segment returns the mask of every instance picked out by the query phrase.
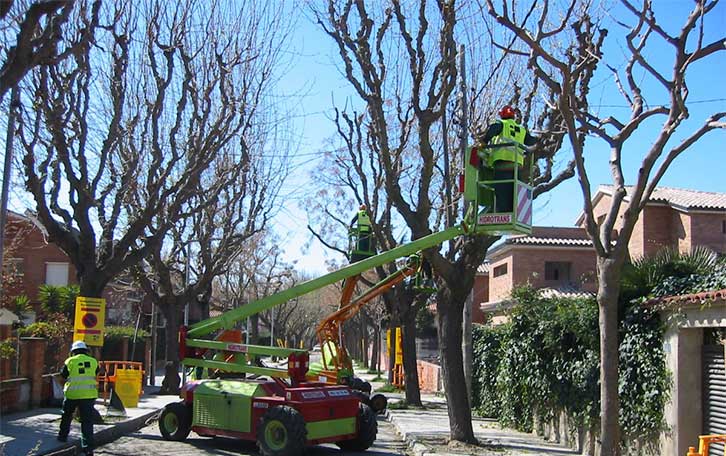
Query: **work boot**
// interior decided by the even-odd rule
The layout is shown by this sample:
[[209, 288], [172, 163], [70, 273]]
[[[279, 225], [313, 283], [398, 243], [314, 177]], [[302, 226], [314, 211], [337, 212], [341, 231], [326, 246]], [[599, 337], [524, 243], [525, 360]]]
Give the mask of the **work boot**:
[[63, 443], [67, 442], [67, 436], [65, 437], [58, 435], [60, 436], [57, 436], [56, 440]]

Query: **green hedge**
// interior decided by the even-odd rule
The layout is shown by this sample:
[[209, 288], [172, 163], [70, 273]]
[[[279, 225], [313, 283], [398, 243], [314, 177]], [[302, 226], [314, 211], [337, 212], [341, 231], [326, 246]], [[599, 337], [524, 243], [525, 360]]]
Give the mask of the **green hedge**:
[[[534, 419], [550, 420], [563, 410], [574, 418], [575, 423], [588, 429], [598, 425], [599, 407], [599, 334], [597, 302], [593, 299], [547, 299], [531, 287], [523, 287], [513, 291], [513, 297], [518, 303], [512, 311], [509, 322], [498, 327], [474, 326], [474, 372], [473, 387], [474, 407], [480, 414], [498, 419], [500, 424], [527, 432], [532, 432]], [[635, 436], [654, 442], [664, 425], [663, 407], [668, 398], [670, 380], [665, 364], [662, 346], [663, 327], [656, 313], [634, 302], [626, 307], [621, 319], [622, 338], [620, 356], [621, 423], [625, 441]]]
[[134, 326], [109, 326], [105, 327], [104, 342], [101, 352], [102, 359], [112, 361], [121, 360], [123, 352], [122, 344], [128, 337], [129, 343], [128, 353], [130, 357], [133, 350], [135, 358], [132, 361], [144, 362], [144, 357], [146, 344], [144, 338], [150, 336], [149, 332], [140, 328], [137, 334], [135, 349], [134, 348], [133, 339], [135, 328]]

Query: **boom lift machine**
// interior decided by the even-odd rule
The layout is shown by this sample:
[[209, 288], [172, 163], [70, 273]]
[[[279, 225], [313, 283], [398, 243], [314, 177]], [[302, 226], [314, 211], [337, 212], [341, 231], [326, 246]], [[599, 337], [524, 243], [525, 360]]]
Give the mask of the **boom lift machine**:
[[[191, 380], [182, 386], [181, 401], [165, 406], [159, 421], [160, 431], [167, 440], [185, 440], [192, 429], [201, 436], [220, 436], [256, 441], [263, 456], [296, 456], [303, 453], [305, 446], [323, 443], [336, 443], [342, 450], [361, 451], [371, 446], [375, 440], [377, 427], [374, 411], [347, 385], [333, 385], [305, 377], [309, 367], [308, 353], [304, 350], [243, 344], [240, 332], [233, 329], [235, 324], [253, 315], [334, 283], [357, 276], [368, 270], [440, 244], [463, 234], [492, 234], [502, 232], [525, 232], [532, 229], [517, 212], [498, 219], [493, 227], [481, 215], [492, 207], [479, 210], [491, 189], [491, 182], [481, 181], [482, 176], [474, 166], [467, 166], [465, 179], [469, 192], [462, 190], [470, 208], [462, 225], [449, 228], [360, 261], [323, 276], [181, 329], [179, 335], [181, 364], [207, 372], [209, 378]], [[287, 369], [266, 366], [261, 358], [268, 356], [287, 358]], [[345, 312], [356, 311], [376, 290], [357, 298]], [[531, 187], [515, 178], [512, 183], [515, 196], [522, 187], [531, 195]], [[403, 273], [395, 276], [398, 281]]]

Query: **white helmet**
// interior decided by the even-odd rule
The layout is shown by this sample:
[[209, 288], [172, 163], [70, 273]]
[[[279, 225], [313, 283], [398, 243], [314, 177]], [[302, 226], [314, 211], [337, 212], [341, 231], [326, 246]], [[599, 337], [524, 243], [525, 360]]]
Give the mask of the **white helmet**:
[[74, 341], [71, 347], [71, 352], [78, 350], [88, 350], [88, 348], [87, 344], [83, 341], [79, 340], [80, 341]]

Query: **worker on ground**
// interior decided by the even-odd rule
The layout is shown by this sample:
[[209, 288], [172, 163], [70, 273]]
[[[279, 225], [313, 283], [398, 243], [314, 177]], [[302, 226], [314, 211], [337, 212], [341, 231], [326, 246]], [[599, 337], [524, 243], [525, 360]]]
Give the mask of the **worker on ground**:
[[[493, 169], [493, 180], [514, 180], [514, 170], [518, 168], [518, 181], [528, 182], [530, 165], [525, 166], [527, 147], [533, 146], [536, 142], [536, 138], [530, 135], [524, 126], [517, 122], [515, 109], [507, 105], [502, 108], [499, 113], [500, 119], [488, 126], [484, 134], [477, 142], [484, 145], [478, 149], [482, 159], [481, 166]], [[495, 211], [499, 213], [506, 212], [513, 212], [514, 204], [514, 183], [498, 183], [492, 185], [495, 191], [496, 201]]]
[[81, 445], [83, 453], [88, 456], [93, 454], [93, 407], [98, 394], [96, 379], [98, 372], [98, 361], [89, 354], [89, 349], [84, 341], [74, 341], [71, 347], [71, 356], [66, 359], [60, 374], [65, 379], [64, 392], [64, 399], [62, 407], [62, 416], [57, 441], [66, 442], [70, 431], [71, 422], [76, 409], [80, 409], [81, 430], [82, 434]]
[[372, 247], [372, 226], [370, 217], [368, 214], [366, 204], [361, 204], [359, 210], [350, 222], [350, 228], [355, 237], [355, 244], [351, 253], [351, 262], [356, 262], [371, 256], [375, 253]]

